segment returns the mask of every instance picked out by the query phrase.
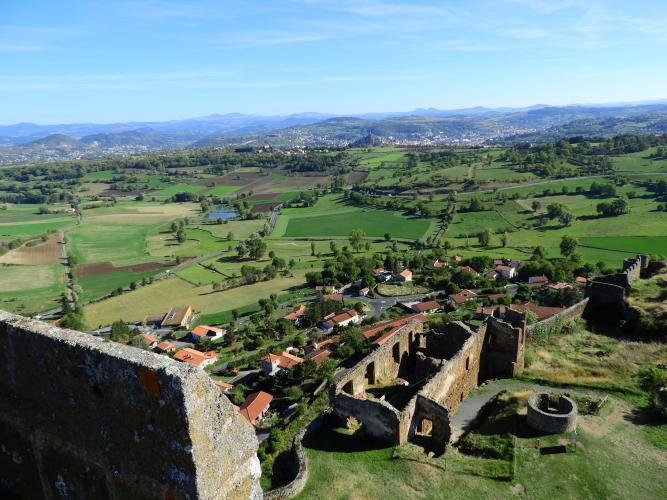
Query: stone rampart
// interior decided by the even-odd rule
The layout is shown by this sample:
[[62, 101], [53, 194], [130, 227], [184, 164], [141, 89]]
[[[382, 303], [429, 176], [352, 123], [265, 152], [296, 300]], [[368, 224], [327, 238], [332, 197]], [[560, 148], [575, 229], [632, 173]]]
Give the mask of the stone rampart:
[[576, 428], [577, 412], [577, 408], [575, 402], [566, 396], [559, 396], [557, 409], [550, 409], [550, 398], [548, 393], [538, 393], [532, 395], [528, 398], [527, 417], [527, 422], [530, 427], [543, 432], [552, 434], [570, 432]]
[[195, 499], [262, 498], [259, 484], [260, 468], [256, 453], [258, 444], [253, 430], [203, 371], [150, 352], [102, 340], [83, 333], [54, 327], [41, 322], [0, 311], [0, 492], [9, 497], [32, 498], [72, 498]]
[[563, 324], [575, 318], [582, 316], [587, 306], [590, 299], [586, 298], [581, 301], [567, 308], [561, 312], [551, 317], [533, 324], [526, 327], [526, 332], [530, 338], [534, 329], [539, 326], [547, 328], [551, 328], [556, 325], [557, 321]]

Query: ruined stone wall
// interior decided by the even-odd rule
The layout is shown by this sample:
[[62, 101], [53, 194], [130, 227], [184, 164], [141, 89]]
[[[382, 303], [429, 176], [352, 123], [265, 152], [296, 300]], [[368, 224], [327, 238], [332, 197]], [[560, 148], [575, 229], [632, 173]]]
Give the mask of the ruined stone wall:
[[371, 352], [353, 367], [336, 374], [330, 393], [332, 401], [338, 393], [344, 391], [350, 394], [359, 394], [365, 392], [365, 388], [380, 381], [395, 379], [398, 375], [402, 363], [405, 363], [410, 354], [416, 347], [419, 335], [423, 332], [422, 322], [412, 321], [405, 325], [388, 341]]
[[0, 494], [25, 498], [131, 498], [135, 499], [236, 498], [262, 498], [259, 482], [260, 468], [256, 453], [258, 444], [253, 429], [233, 408], [230, 402], [201, 370], [153, 353], [105, 341], [80, 332], [62, 329], [0, 311]]
[[489, 316], [486, 325], [486, 334], [482, 354], [482, 362], [483, 366], [482, 375], [484, 379], [513, 377], [523, 372], [524, 364], [526, 333], [525, 328], [525, 315], [517, 313], [510, 318], [519, 327]]
[[342, 392], [335, 398], [333, 408], [333, 413], [344, 419], [351, 416], [363, 423], [365, 432], [374, 437], [395, 444], [400, 444], [400, 423], [401, 417], [400, 412], [386, 401], [373, 398], [358, 398]]
[[444, 444], [448, 443], [451, 437], [451, 422], [449, 409], [435, 401], [423, 396], [422, 394], [418, 394], [416, 401], [416, 409], [414, 418], [412, 419], [411, 432], [411, 439], [423, 419], [427, 419], [432, 422], [432, 437], [434, 441]]
[[554, 326], [559, 321], [563, 324], [573, 319], [581, 316], [584, 312], [590, 299], [586, 297], [585, 299], [567, 308], [562, 312], [542, 321], [526, 326], [526, 332], [530, 338], [534, 329], [538, 325], [549, 328]]
[[427, 349], [430, 342], [437, 343], [439, 338], [451, 336], [459, 339], [466, 338], [464, 342], [450, 359], [446, 360], [438, 370], [429, 380], [420, 392], [422, 396], [430, 399], [444, 406], [452, 413], [456, 410], [471, 389], [477, 388], [480, 368], [480, 356], [484, 339], [485, 331], [484, 327], [475, 333], [461, 322], [454, 322], [446, 325], [446, 330], [442, 333], [431, 334], [427, 338]]
[[625, 316], [626, 309], [625, 294], [625, 287], [598, 281], [590, 281], [586, 287], [585, 294], [589, 301], [583, 315], [588, 319], [593, 319], [597, 317], [608, 319], [615, 317], [621, 318]]

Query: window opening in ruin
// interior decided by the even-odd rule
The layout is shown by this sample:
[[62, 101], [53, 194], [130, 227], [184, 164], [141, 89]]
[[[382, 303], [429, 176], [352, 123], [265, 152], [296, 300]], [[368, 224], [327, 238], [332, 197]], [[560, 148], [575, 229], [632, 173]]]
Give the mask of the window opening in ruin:
[[367, 365], [366, 370], [366, 379], [368, 384], [370, 385], [374, 385], [375, 383], [375, 375], [374, 362], [372, 362]]
[[422, 418], [420, 422], [419, 427], [417, 432], [422, 435], [425, 436], [432, 436], [433, 427], [433, 423], [430, 419], [424, 418]]
[[400, 344], [397, 342], [393, 347], [392, 351], [393, 357], [393, 359], [395, 363], [399, 363], [400, 361]]
[[470, 358], [471, 357], [467, 357], [466, 359], [465, 368], [467, 370], [469, 370]]
[[353, 381], [350, 380], [350, 381], [345, 384], [342, 389], [342, 391], [348, 394], [353, 395]]
[[463, 402], [464, 398], [464, 393], [461, 393], [460, 398], [460, 402]]

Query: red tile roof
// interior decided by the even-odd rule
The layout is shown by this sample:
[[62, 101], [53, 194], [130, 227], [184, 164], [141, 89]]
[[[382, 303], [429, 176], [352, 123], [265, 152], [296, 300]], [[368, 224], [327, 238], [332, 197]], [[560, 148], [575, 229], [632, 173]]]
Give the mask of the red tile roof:
[[547, 283], [550, 280], [544, 275], [540, 276], [533, 276], [528, 278], [528, 283], [533, 284]]
[[303, 362], [304, 360], [287, 352], [283, 352], [280, 354], [276, 354], [270, 353], [261, 360], [273, 363], [277, 362], [280, 368], [289, 369]]
[[441, 305], [436, 301], [432, 300], [430, 301], [422, 302], [412, 305], [412, 309], [420, 313], [433, 311], [439, 309]]
[[413, 274], [410, 270], [406, 269], [399, 273], [399, 275], [407, 278], [408, 277], [412, 277], [412, 273]]
[[385, 343], [395, 335], [402, 327], [403, 326], [397, 326], [386, 332], [373, 342], [373, 345], [379, 346], [384, 344]]
[[313, 351], [306, 356], [305, 359], [314, 361], [318, 366], [322, 363], [327, 360], [331, 357], [332, 353], [329, 349], [319, 349], [314, 351]]
[[207, 335], [209, 331], [213, 332], [217, 335], [223, 333], [223, 329], [206, 325], [201, 325], [194, 328], [191, 333], [199, 337], [202, 337]]
[[331, 300], [341, 302], [343, 301], [343, 295], [339, 293], [334, 293], [332, 294], [326, 294], [322, 295], [322, 300]]
[[273, 398], [271, 394], [263, 391], [259, 391], [249, 395], [239, 408], [239, 413], [245, 417], [250, 423], [254, 424], [257, 419], [269, 406]]
[[177, 352], [174, 357], [176, 360], [197, 366], [201, 365], [204, 361], [211, 359], [216, 359], [218, 354], [214, 351], [211, 351], [203, 353], [194, 349], [188, 348], [184, 348]]
[[231, 384], [224, 382], [216, 380], [213, 380], [213, 383], [224, 392], [233, 387], [235, 387]]
[[478, 272], [473, 268], [469, 266], [462, 266], [457, 269], [473, 274], [478, 274]]
[[144, 342], [145, 344], [150, 346], [151, 345], [158, 342], [160, 340], [159, 339], [152, 335], [148, 334], [140, 334], [141, 338]]
[[445, 262], [442, 262], [438, 259], [433, 262], [433, 267], [436, 268], [449, 267], [449, 264]]
[[425, 324], [428, 320], [423, 314], [410, 314], [391, 321], [387, 321], [370, 326], [362, 330], [363, 335], [367, 338], [371, 338], [388, 328], [400, 327], [406, 324], [410, 321], [415, 320]]
[[321, 350], [325, 348], [330, 348], [340, 343], [340, 336], [334, 336], [329, 338], [328, 338], [319, 342], [317, 342], [313, 344], [316, 350]]
[[479, 296], [471, 290], [463, 289], [458, 293], [449, 295], [450, 299], [457, 304], [462, 304], [467, 301], [477, 298]]
[[578, 276], [575, 278], [575, 282], [578, 283], [586, 284], [588, 281], [589, 280], [585, 277]]
[[303, 303], [286, 315], [282, 318], [288, 321], [294, 321], [301, 317], [306, 311], [306, 307]]
[[511, 309], [521, 312], [528, 310], [532, 311], [537, 317], [539, 321], [549, 318], [564, 311], [565, 308], [555, 307], [540, 306], [529, 302], [522, 304], [515, 304], [510, 306]]
[[348, 308], [335, 315], [328, 320], [329, 323], [333, 325], [341, 323], [354, 318], [358, 316], [358, 314], [356, 310]]
[[177, 348], [176, 347], [173, 343], [166, 341], [165, 341], [158, 343], [157, 348], [157, 349], [163, 352], [168, 352], [173, 350]]

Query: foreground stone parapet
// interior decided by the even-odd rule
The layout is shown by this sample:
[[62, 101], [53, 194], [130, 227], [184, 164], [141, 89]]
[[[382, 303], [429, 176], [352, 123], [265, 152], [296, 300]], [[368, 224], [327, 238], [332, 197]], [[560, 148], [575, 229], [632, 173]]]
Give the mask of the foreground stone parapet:
[[41, 322], [0, 311], [0, 496], [26, 498], [151, 498], [174, 499], [261, 498], [259, 462], [256, 455], [257, 441], [253, 430], [201, 370], [153, 353], [105, 341], [80, 332], [57, 328]]
[[558, 397], [558, 409], [550, 409], [550, 398], [548, 393], [538, 393], [528, 397], [527, 420], [528, 425], [534, 429], [547, 433], [553, 434], [569, 432], [575, 430], [577, 417], [577, 407], [575, 402], [571, 399], [565, 396]]

